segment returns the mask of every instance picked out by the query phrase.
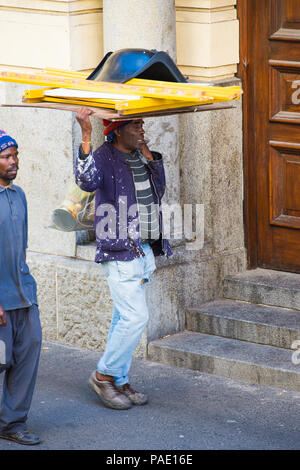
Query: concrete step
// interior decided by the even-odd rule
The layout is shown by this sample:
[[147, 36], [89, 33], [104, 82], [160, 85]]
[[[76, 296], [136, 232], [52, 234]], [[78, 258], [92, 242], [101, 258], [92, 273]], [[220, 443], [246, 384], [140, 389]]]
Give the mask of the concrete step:
[[294, 341], [300, 340], [300, 311], [276, 307], [254, 304], [247, 302], [224, 299], [201, 305], [198, 309], [193, 308], [186, 311], [186, 329], [191, 331], [224, 337], [273, 346], [281, 348], [290, 349]]
[[231, 276], [224, 279], [223, 296], [230, 299], [241, 300], [258, 304], [270, 305], [300, 310], [300, 274], [291, 273], [264, 269], [255, 269]]
[[292, 351], [285, 349], [226, 338], [187, 331], [150, 342], [148, 348], [148, 359], [156, 362], [160, 362], [171, 366], [188, 368], [245, 382], [271, 386], [289, 390], [300, 391], [300, 365], [294, 364], [292, 360]]

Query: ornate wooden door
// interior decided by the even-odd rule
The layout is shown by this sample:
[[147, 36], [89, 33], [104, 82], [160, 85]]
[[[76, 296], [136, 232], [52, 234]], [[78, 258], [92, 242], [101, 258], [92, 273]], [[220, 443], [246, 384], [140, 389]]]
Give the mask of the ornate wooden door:
[[240, 68], [245, 88], [244, 117], [245, 148], [246, 226], [250, 265], [300, 273], [300, 0], [241, 0], [239, 8], [241, 24], [241, 63]]

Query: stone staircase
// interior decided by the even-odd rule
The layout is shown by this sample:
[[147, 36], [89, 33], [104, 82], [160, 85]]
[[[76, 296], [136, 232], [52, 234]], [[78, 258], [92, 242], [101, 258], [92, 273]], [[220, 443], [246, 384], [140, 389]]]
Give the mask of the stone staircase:
[[[297, 391], [300, 391], [300, 275], [291, 273], [261, 269], [255, 269], [224, 279], [223, 298], [186, 311], [186, 330], [149, 343], [148, 350], [148, 358], [155, 362], [160, 362], [173, 366], [183, 367], [230, 378], [253, 384], [259, 384]], [[299, 345], [292, 347], [294, 341], [299, 341]]]

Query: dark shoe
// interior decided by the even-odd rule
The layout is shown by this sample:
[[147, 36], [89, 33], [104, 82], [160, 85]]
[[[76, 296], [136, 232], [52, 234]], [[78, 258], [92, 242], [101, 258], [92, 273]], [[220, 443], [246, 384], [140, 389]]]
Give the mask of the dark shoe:
[[0, 438], [10, 440], [20, 444], [27, 445], [35, 445], [40, 443], [41, 442], [39, 438], [35, 435], [26, 431], [17, 431], [19, 432], [11, 433], [0, 433]]
[[127, 383], [120, 387], [118, 387], [121, 392], [129, 398], [131, 402], [135, 405], [142, 405], [146, 404], [148, 400], [147, 395], [144, 394], [136, 391], [131, 387], [129, 383]]
[[90, 375], [89, 383], [91, 387], [97, 394], [101, 399], [104, 405], [107, 407], [120, 410], [125, 409], [129, 409], [132, 405], [130, 400], [122, 393], [118, 389], [113, 381], [103, 381], [97, 380], [95, 371]]

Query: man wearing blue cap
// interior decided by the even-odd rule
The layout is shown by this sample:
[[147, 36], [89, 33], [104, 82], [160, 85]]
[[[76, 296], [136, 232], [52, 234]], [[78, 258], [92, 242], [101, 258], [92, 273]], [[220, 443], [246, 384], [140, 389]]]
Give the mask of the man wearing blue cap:
[[18, 170], [18, 143], [3, 131], [0, 131], [0, 373], [5, 371], [2, 399], [0, 409], [0, 438], [11, 440], [20, 444], [31, 445], [37, 444], [41, 441], [37, 436], [27, 431], [26, 423], [35, 385], [41, 346], [41, 329], [36, 291], [36, 283], [29, 271], [26, 261], [27, 235], [27, 206], [25, 194], [21, 188], [11, 182], [16, 178]]

